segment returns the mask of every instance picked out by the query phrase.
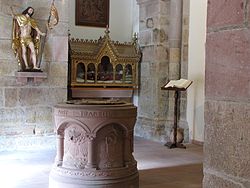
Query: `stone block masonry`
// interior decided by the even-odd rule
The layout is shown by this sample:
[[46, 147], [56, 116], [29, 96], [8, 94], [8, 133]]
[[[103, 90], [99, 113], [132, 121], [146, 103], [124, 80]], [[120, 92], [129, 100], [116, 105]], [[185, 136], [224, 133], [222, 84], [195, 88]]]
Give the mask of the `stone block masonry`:
[[10, 12], [10, 6], [13, 6], [15, 12], [20, 13], [29, 6], [34, 7], [34, 13], [33, 18], [37, 20], [40, 29], [44, 32], [46, 23], [49, 15], [50, 5], [51, 1], [44, 0], [38, 1], [29, 0], [13, 1], [6, 1], [0, 0], [0, 77], [1, 81], [0, 86], [0, 150], [6, 150], [35, 147], [51, 147], [55, 146], [54, 139], [52, 139], [54, 132], [54, 126], [52, 114], [52, 110], [54, 105], [67, 99], [68, 43], [68, 32], [69, 20], [68, 15], [69, 1], [55, 1], [55, 5], [58, 10], [60, 20], [58, 25], [48, 33], [46, 45], [45, 46], [41, 68], [48, 75], [46, 79], [40, 83], [34, 83], [32, 80], [22, 84], [16, 82], [15, 72], [18, 71], [18, 64], [11, 47], [12, 19]]
[[206, 50], [206, 74], [205, 97], [205, 118], [204, 171], [203, 188], [217, 187], [221, 188], [225, 187], [232, 188], [248, 188], [250, 185], [250, 166], [249, 161], [250, 149], [249, 145], [250, 139], [250, 128], [249, 124], [250, 120], [250, 73], [249, 75], [250, 68], [249, 61], [250, 55], [249, 50], [250, 46], [249, 27], [249, 8], [250, 4], [248, 0], [230, 1], [224, 1], [208, 0], [208, 20]]
[[[177, 0], [173, 1], [149, 0], [137, 0], [139, 7], [139, 43], [143, 53], [141, 65], [140, 86], [139, 97], [138, 116], [135, 130], [135, 134], [142, 137], [164, 143], [169, 139], [173, 123], [174, 115], [173, 117], [174, 100], [172, 92], [162, 91], [161, 88], [167, 81], [167, 80], [180, 78], [180, 66], [183, 66], [186, 70], [182, 70], [184, 77], [187, 71], [187, 66], [183, 63], [183, 65], [181, 63], [182, 56], [181, 49], [183, 44], [187, 45], [188, 43], [187, 38], [185, 43], [181, 44], [182, 38], [181, 34], [182, 24], [182, 1]], [[186, 118], [186, 100], [182, 94], [181, 105], [181, 115], [179, 125], [185, 129], [185, 141], [188, 141], [188, 128]], [[187, 57], [182, 58], [187, 60]]]

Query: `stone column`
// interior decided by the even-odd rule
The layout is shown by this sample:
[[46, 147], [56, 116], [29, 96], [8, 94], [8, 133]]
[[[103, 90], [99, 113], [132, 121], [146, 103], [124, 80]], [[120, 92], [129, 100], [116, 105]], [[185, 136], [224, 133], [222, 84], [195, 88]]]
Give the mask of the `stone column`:
[[162, 0], [137, 0], [139, 7], [139, 19], [140, 23], [139, 30], [139, 43], [141, 47], [143, 55], [141, 66], [140, 88], [139, 97], [138, 119], [136, 127], [136, 135], [155, 140], [165, 142], [171, 131], [173, 124], [173, 111], [174, 103], [173, 92], [162, 91], [160, 88], [170, 79], [178, 79], [180, 76], [181, 52], [182, 26], [182, 0], [160, 1]]
[[182, 35], [181, 37], [182, 31], [182, 0], [171, 0], [170, 3], [170, 18], [169, 37], [169, 78], [170, 80], [175, 79], [179, 79], [180, 77], [180, 72], [181, 52], [181, 45]]
[[[169, 80], [173, 80], [180, 79], [181, 65], [181, 55], [182, 27], [182, 0], [171, 0], [170, 3], [170, 17], [169, 38]], [[168, 118], [170, 122], [171, 125], [174, 120], [174, 98], [174, 92], [169, 92], [169, 101]], [[178, 108], [180, 105], [179, 100], [178, 102]], [[179, 113], [179, 107], [178, 109], [178, 115]]]
[[56, 161], [57, 159], [56, 163], [58, 166], [62, 166], [63, 161], [64, 149], [64, 133], [59, 133], [57, 136], [57, 154]]
[[94, 151], [94, 138], [93, 136], [89, 136], [88, 145], [88, 161], [85, 167], [86, 168], [96, 168], [95, 156]]
[[207, 30], [206, 53], [205, 82], [205, 135], [204, 152], [205, 156], [204, 161], [204, 171], [203, 188], [217, 187], [238, 188], [250, 188], [250, 165], [249, 161], [250, 151], [250, 123], [250, 83], [249, 85], [250, 75], [249, 73], [250, 67], [249, 61], [250, 57], [250, 31], [249, 26], [250, 20], [249, 11], [250, 5], [249, 1], [226, 1], [208, 0]]
[[133, 143], [133, 136], [134, 134], [132, 129], [131, 131], [129, 131], [127, 135], [125, 133], [124, 138], [125, 142], [124, 151], [124, 160], [126, 165], [130, 165], [135, 162], [133, 155], [133, 151], [134, 153], [133, 148], [134, 146], [133, 145], [134, 141]]
[[[188, 72], [187, 66], [188, 64], [187, 59], [187, 54], [183, 53], [184, 45], [188, 46], [187, 45], [188, 41], [188, 25], [187, 21], [190, 15], [186, 15], [189, 9], [189, 0], [170, 0], [170, 16], [169, 39], [169, 80], [174, 80], [182, 78], [187, 78], [187, 70]], [[188, 141], [189, 134], [188, 127], [186, 119], [186, 91], [181, 91], [180, 94], [180, 99], [178, 102], [178, 115], [179, 113], [178, 120], [178, 127], [184, 128], [184, 133], [185, 141]], [[174, 120], [174, 92], [169, 91], [169, 107], [167, 117], [168, 115], [168, 124], [173, 124]], [[185, 64], [183, 63], [185, 59]], [[182, 33], [185, 32], [185, 35]], [[184, 49], [187, 50], [187, 47]]]
[[[180, 70], [180, 77], [189, 79], [188, 74], [188, 59], [189, 39], [189, 23], [190, 13], [189, 15], [190, 9], [190, 0], [184, 0], [182, 3], [182, 18], [181, 41], [181, 51]], [[187, 93], [188, 91], [189, 93], [191, 88], [189, 88], [187, 92], [182, 92], [181, 91], [180, 104], [180, 117], [179, 126], [184, 128], [184, 140], [187, 141], [191, 140], [193, 132], [193, 125], [188, 125], [187, 118]]]
[[141, 70], [139, 98], [138, 114], [135, 134], [146, 138], [165, 141], [165, 124], [167, 116], [168, 102], [167, 103], [168, 97], [167, 92], [162, 92], [160, 88], [166, 81], [168, 78], [168, 68], [169, 62], [168, 58], [169, 54], [168, 31], [169, 25], [170, 5], [169, 1], [155, 0], [137, 0], [139, 7], [139, 42], [143, 55], [141, 65]]

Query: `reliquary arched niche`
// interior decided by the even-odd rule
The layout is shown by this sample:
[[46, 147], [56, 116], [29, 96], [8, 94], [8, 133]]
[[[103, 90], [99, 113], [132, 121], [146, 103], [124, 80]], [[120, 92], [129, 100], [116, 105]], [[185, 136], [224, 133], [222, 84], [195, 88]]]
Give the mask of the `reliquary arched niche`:
[[132, 42], [121, 43], [117, 41], [115, 42], [110, 39], [109, 32], [107, 29], [105, 35], [97, 40], [70, 39], [69, 43], [70, 47], [69, 58], [70, 67], [69, 82], [69, 93], [71, 94], [70, 98], [80, 98], [111, 97], [132, 97], [132, 93], [134, 89], [137, 89], [138, 85], [138, 65], [141, 57], [141, 53], [138, 46], [136, 37], [133, 38]]

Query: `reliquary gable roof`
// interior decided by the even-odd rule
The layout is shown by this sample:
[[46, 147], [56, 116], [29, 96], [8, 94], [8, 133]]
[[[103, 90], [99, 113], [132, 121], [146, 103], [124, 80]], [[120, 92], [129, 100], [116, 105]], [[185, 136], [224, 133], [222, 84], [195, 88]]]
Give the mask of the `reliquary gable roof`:
[[141, 55], [140, 51], [138, 46], [136, 37], [133, 38], [132, 42], [126, 42], [122, 43], [118, 41], [112, 41], [109, 35], [109, 30], [105, 30], [105, 35], [97, 40], [82, 39], [78, 39], [70, 38], [69, 42], [71, 51], [71, 54], [72, 58], [80, 56], [87, 59], [97, 59], [102, 53], [103, 55], [105, 50], [108, 55], [110, 55], [115, 59], [127, 59], [125, 60], [133, 59], [138, 61], [140, 59]]

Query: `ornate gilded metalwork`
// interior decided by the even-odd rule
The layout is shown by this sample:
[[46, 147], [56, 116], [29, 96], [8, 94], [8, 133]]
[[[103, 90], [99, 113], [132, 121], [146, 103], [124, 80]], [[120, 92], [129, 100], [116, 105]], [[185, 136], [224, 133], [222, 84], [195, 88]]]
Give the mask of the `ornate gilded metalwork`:
[[141, 55], [137, 42], [136, 37], [134, 37], [132, 42], [121, 43], [117, 41], [115, 42], [110, 39], [109, 32], [106, 28], [105, 35], [97, 40], [70, 39], [69, 44], [70, 42], [71, 78], [70, 84], [71, 88], [92, 88], [90, 87], [99, 88], [137, 88], [138, 84], [138, 62], [140, 61]]

